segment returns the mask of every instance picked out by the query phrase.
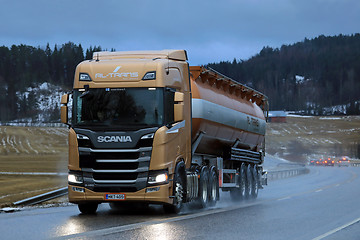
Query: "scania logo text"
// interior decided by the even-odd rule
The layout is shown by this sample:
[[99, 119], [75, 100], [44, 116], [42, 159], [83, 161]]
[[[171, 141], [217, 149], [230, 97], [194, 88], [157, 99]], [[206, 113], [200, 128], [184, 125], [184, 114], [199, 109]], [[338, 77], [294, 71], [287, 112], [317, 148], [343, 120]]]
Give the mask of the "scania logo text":
[[124, 142], [124, 143], [128, 142], [132, 142], [132, 140], [130, 136], [98, 136], [97, 141], [100, 143], [107, 142], [105, 143], [116, 142], [114, 143], [120, 142]]

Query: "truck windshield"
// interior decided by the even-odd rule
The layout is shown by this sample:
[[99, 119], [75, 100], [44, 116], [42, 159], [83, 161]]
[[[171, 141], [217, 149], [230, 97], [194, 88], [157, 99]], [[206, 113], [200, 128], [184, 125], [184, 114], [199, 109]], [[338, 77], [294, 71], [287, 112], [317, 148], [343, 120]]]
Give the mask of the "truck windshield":
[[111, 128], [123, 129], [130, 128], [162, 126], [164, 124], [168, 121], [171, 121], [171, 113], [164, 114], [164, 101], [170, 100], [169, 94], [164, 94], [164, 88], [101, 88], [97, 89], [89, 89], [85, 91], [74, 90], [73, 113], [73, 124], [76, 126], [105, 126]]

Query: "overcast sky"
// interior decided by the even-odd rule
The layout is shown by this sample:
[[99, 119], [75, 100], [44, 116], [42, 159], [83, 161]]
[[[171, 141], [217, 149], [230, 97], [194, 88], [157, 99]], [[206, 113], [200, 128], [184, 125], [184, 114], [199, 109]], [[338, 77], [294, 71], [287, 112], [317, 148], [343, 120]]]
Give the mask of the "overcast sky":
[[53, 49], [55, 44], [62, 44], [70, 41], [77, 44], [81, 43], [84, 48], [94, 45], [109, 49], [114, 48], [119, 51], [140, 50], [187, 49], [190, 64], [197, 65], [235, 59], [246, 59], [258, 53], [264, 46], [279, 47], [284, 44], [289, 44], [304, 40], [305, 37], [310, 39], [322, 34], [326, 35], [351, 34], [360, 32], [360, 0], [210, 0], [206, 1], [188, 0], [12, 0], [0, 0], [0, 45], [8, 46], [22, 44], [45, 47], [48, 42]]

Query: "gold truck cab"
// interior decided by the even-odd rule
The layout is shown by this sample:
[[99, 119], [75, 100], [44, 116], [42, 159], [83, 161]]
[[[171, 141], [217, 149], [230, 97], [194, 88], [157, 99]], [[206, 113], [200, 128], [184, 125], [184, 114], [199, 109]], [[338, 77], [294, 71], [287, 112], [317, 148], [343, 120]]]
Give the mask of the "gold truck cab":
[[104, 202], [140, 202], [166, 204], [173, 204], [173, 185], [170, 181], [173, 177], [177, 162], [182, 162], [189, 168], [191, 159], [191, 104], [189, 69], [185, 50], [166, 50], [162, 51], [124, 52], [95, 52], [93, 59], [82, 62], [76, 67], [72, 96], [71, 115], [68, 111], [69, 94], [64, 95], [61, 100], [61, 120], [70, 126], [69, 136], [68, 189], [70, 202], [78, 204], [81, 212], [86, 213], [95, 212], [98, 204]]

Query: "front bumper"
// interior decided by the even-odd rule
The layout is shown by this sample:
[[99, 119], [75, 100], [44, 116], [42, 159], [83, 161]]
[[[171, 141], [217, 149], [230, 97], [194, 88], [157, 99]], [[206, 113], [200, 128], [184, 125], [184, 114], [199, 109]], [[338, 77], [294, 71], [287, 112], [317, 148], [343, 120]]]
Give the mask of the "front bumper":
[[111, 193], [113, 194], [115, 192], [95, 192], [85, 188], [73, 185], [68, 185], [68, 194], [69, 202], [77, 204], [87, 202], [96, 202], [100, 203], [105, 202], [116, 202], [120, 201], [131, 202], [142, 202], [162, 204], [172, 204], [173, 200], [170, 196], [171, 196], [171, 184], [167, 182], [167, 184], [155, 186], [148, 187], [144, 189], [140, 190], [136, 192], [119, 192], [121, 193], [116, 192], [116, 194], [125, 194], [125, 200], [109, 200], [105, 199], [105, 195]]

